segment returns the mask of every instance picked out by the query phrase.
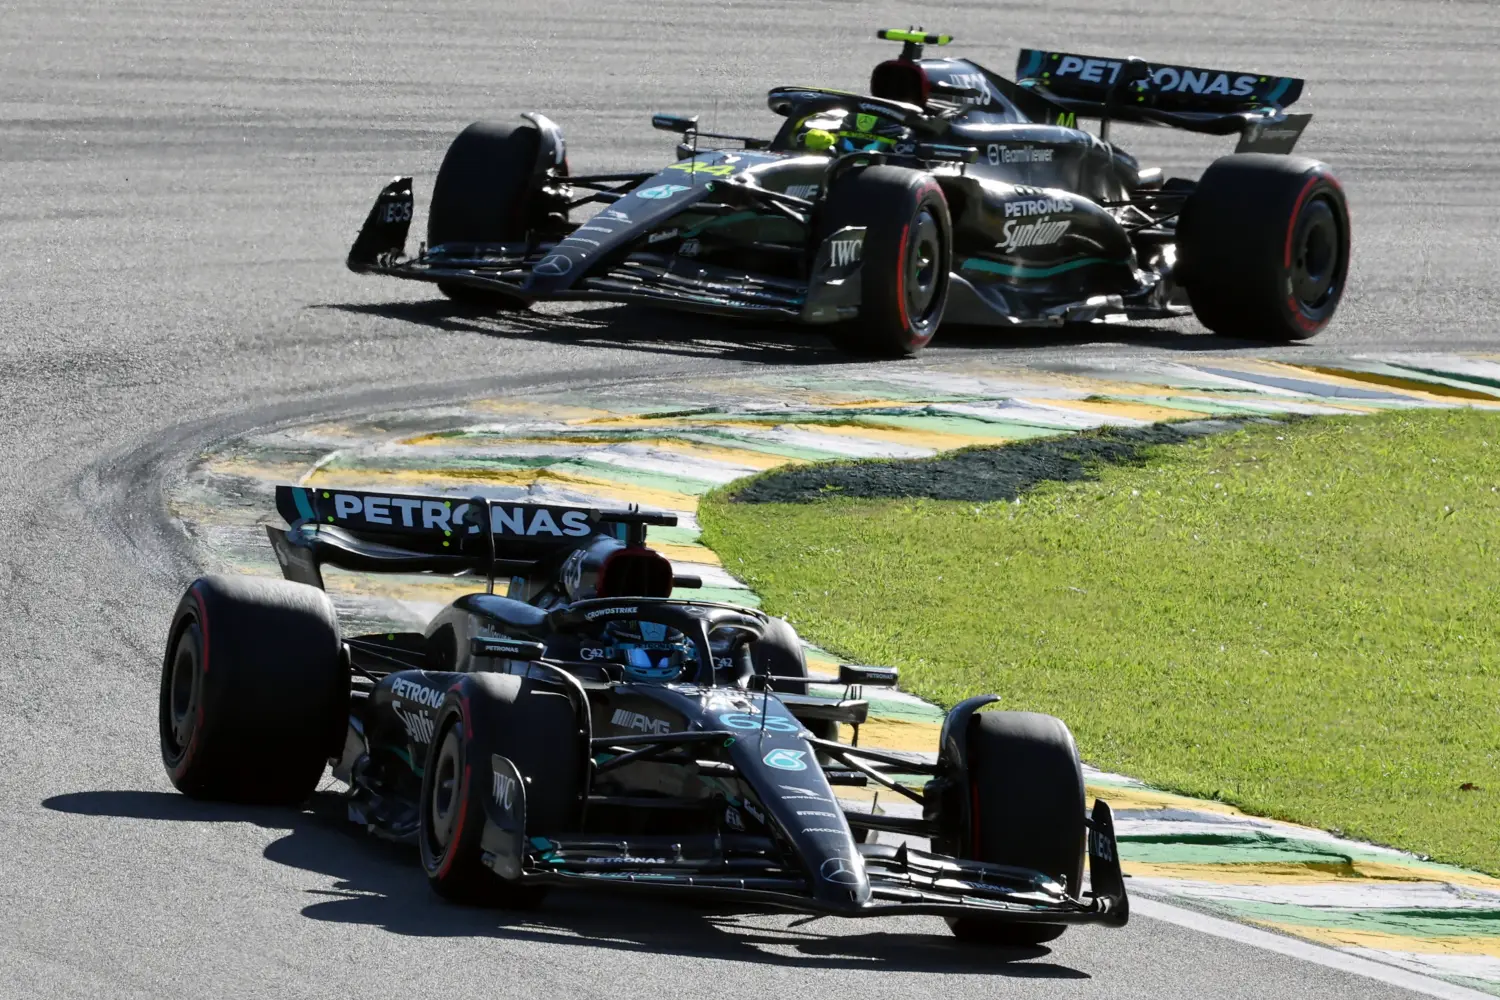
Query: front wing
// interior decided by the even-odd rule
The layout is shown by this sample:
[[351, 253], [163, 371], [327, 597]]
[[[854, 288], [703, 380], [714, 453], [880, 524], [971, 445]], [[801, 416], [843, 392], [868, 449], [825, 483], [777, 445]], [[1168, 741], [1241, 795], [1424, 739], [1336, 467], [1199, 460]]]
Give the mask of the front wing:
[[[602, 263], [564, 285], [555, 280], [573, 266], [568, 258], [555, 252], [557, 244], [449, 244], [424, 250], [413, 258], [404, 253], [413, 207], [412, 178], [397, 178], [381, 192], [349, 254], [347, 264], [352, 271], [476, 288], [526, 304], [543, 300], [595, 300], [650, 303], [710, 314], [759, 316], [818, 324], [855, 318], [861, 297], [860, 273], [864, 228], [848, 227], [828, 236], [816, 249], [805, 283], [641, 249]], [[748, 190], [740, 195], [747, 203], [756, 199]]]
[[[707, 896], [815, 914], [857, 917], [915, 914], [980, 917], [1016, 922], [1126, 924], [1129, 911], [1110, 806], [1098, 799], [1088, 820], [1089, 891], [1067, 890], [1047, 875], [1023, 868], [940, 855], [908, 846], [859, 845], [859, 860], [847, 859], [848, 882], [868, 881], [867, 899], [852, 891], [846, 899], [815, 892], [809, 874], [790, 864], [771, 837], [741, 834], [544, 837], [526, 835], [525, 783], [511, 761], [495, 755], [491, 761], [496, 793], [487, 804], [482, 842], [484, 863], [503, 878], [525, 884], [606, 888], [673, 895]], [[671, 737], [673, 743], [717, 742], [733, 733], [695, 732]], [[653, 752], [649, 740], [637, 752]], [[820, 878], [841, 881], [824, 870]]]
[[[588, 865], [578, 851], [619, 851], [622, 841], [565, 842], [538, 838], [528, 865], [522, 868], [521, 883], [643, 891], [666, 895], [708, 896], [813, 914], [859, 917], [923, 914], [950, 917], [982, 917], [1013, 922], [1126, 925], [1129, 910], [1111, 828], [1104, 839], [1090, 838], [1091, 891], [1072, 897], [1041, 875], [1021, 869], [957, 859], [910, 848], [863, 848], [861, 854], [871, 891], [868, 902], [843, 902], [814, 898], [807, 880], [797, 875], [748, 875], [722, 871], [690, 870], [685, 864], [674, 869], [636, 867], [633, 859], [616, 854], [594, 855]], [[1098, 801], [1093, 818], [1108, 814], [1108, 804]], [[631, 844], [632, 849], [650, 849], [651, 844]]]

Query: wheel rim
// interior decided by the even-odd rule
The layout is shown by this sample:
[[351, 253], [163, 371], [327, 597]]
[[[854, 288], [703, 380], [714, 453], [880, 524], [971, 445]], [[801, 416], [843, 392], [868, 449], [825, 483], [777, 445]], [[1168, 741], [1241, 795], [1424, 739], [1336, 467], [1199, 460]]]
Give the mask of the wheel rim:
[[460, 808], [460, 782], [462, 771], [462, 755], [461, 736], [456, 726], [446, 733], [435, 764], [432, 779], [432, 791], [429, 802], [429, 817], [433, 840], [439, 854], [445, 852], [452, 838]]
[[1308, 203], [1299, 219], [1293, 242], [1290, 276], [1291, 296], [1305, 312], [1316, 313], [1327, 307], [1337, 295], [1342, 247], [1337, 217], [1327, 197], [1319, 197]]
[[185, 629], [174, 650], [167, 680], [167, 710], [163, 734], [166, 738], [171, 756], [181, 756], [190, 744], [196, 723], [196, 695], [199, 661], [197, 636], [198, 628], [194, 621]]
[[942, 257], [941, 226], [928, 208], [922, 207], [909, 230], [904, 276], [905, 306], [908, 317], [914, 327], [921, 327], [929, 321], [938, 299], [943, 267]]

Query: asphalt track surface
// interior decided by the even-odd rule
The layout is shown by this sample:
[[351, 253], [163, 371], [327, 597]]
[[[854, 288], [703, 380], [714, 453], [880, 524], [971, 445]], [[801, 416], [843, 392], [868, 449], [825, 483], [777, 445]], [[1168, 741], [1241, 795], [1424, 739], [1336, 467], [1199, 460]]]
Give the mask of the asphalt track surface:
[[[301, 814], [192, 803], [169, 790], [155, 747], [156, 688], [165, 624], [196, 555], [162, 509], [162, 486], [206, 443], [276, 421], [536, 386], [838, 362], [816, 335], [705, 323], [616, 308], [550, 309], [508, 321], [463, 314], [415, 286], [348, 275], [341, 258], [379, 185], [396, 172], [415, 172], [421, 208], [446, 141], [469, 120], [543, 109], [568, 129], [574, 170], [644, 167], [669, 155], [670, 138], [647, 127], [652, 110], [698, 112], [721, 126], [770, 134], [764, 88], [793, 81], [857, 87], [888, 49], [870, 38], [875, 26], [907, 24], [910, 8], [863, 3], [430, 2], [410, 4], [214, 0], [4, 5], [0, 55], [0, 650], [0, 996], [564, 996], [1409, 997], [1411, 993], [1144, 917], [1122, 932], [1074, 930], [1049, 950], [981, 954], [954, 945], [936, 920], [822, 921], [793, 929], [788, 918], [564, 896], [526, 917], [452, 908], [431, 899], [412, 860], [343, 829], [331, 801]], [[1153, 3], [1136, 13], [1104, 2], [982, 3], [924, 12], [922, 21], [971, 41], [963, 51], [1004, 71], [1024, 44], [1306, 75], [1314, 121], [1305, 149], [1337, 165], [1354, 206], [1356, 265], [1337, 325], [1294, 357], [1391, 350], [1494, 350], [1499, 297], [1489, 271], [1500, 255], [1500, 107], [1492, 92], [1500, 25], [1489, 2]], [[1216, 340], [1186, 321], [1148, 329], [1007, 338], [943, 335], [933, 353], [1056, 367], [1133, 355], [1254, 349]], [[1134, 147], [1170, 167], [1198, 170], [1223, 144], [1153, 132]]]

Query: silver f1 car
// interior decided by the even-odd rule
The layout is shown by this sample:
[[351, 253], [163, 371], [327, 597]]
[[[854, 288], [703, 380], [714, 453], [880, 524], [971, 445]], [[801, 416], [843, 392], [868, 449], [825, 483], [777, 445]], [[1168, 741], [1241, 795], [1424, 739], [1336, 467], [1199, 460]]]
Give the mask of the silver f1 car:
[[[644, 544], [647, 524], [673, 524], [675, 515], [280, 486], [276, 505], [291, 527], [266, 529], [286, 579], [207, 577], [189, 586], [170, 624], [160, 692], [160, 751], [175, 787], [194, 797], [296, 805], [312, 794], [328, 764], [345, 783], [349, 818], [376, 836], [415, 845], [430, 883], [442, 897], [507, 905], [533, 904], [550, 888], [571, 886], [718, 898], [840, 916], [941, 914], [961, 938], [1014, 944], [1048, 941], [1073, 923], [1125, 924], [1128, 912], [1110, 809], [1102, 800], [1087, 814], [1078, 754], [1066, 725], [1049, 715], [980, 711], [994, 696], [971, 697], [948, 712], [937, 759], [857, 746], [868, 711], [863, 688], [896, 684], [893, 669], [844, 665], [836, 676], [811, 676], [791, 626], [752, 609], [670, 596], [698, 584]], [[484, 585], [445, 608], [420, 632], [343, 637], [321, 576], [325, 564], [373, 572], [472, 574]], [[903, 814], [878, 808], [861, 793], [868, 788], [921, 805]], [[493, 592], [496, 573], [508, 575], [507, 597]], [[874, 830], [897, 835], [898, 844], [871, 842]], [[841, 724], [855, 733], [850, 744], [838, 741]]]
[[[881, 37], [905, 43], [900, 57], [875, 67], [867, 96], [813, 87], [776, 87], [767, 102], [785, 120], [772, 139], [706, 133], [693, 118], [657, 114], [654, 126], [682, 134], [676, 161], [655, 172], [572, 175], [559, 126], [534, 112], [518, 127], [476, 122], [454, 139], [439, 170], [429, 211], [426, 243], [413, 258], [404, 250], [414, 205], [411, 178], [399, 178], [381, 192], [347, 259], [352, 270], [433, 282], [449, 297], [495, 308], [518, 309], [540, 300], [585, 298], [643, 302], [702, 312], [776, 318], [823, 326], [848, 352], [880, 356], [910, 356], [928, 343], [942, 322], [1007, 327], [1170, 317], [1191, 312], [1217, 333], [1275, 342], [1305, 339], [1329, 323], [1343, 292], [1349, 257], [1349, 218], [1342, 189], [1325, 163], [1288, 155], [1311, 116], [1285, 113], [1301, 94], [1302, 80], [1024, 49], [1013, 82], [969, 60], [925, 58], [922, 47], [952, 40], [918, 31], [882, 31]], [[1120, 121], [1240, 137], [1236, 153], [1217, 159], [1197, 181], [1162, 176], [1110, 141], [1110, 123]], [[1077, 127], [1080, 117], [1100, 120], [1098, 135]], [[576, 213], [594, 203], [604, 208], [584, 220]]]

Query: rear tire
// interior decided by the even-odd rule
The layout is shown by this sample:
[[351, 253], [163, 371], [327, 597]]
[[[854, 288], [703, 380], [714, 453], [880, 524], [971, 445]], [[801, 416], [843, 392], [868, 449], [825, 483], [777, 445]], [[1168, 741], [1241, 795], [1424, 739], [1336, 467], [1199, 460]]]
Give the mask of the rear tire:
[[[458, 135], [450, 145], [437, 176], [429, 212], [427, 241], [429, 248], [451, 243], [466, 244], [521, 242], [527, 238], [540, 134], [533, 125], [508, 126], [490, 122], [475, 122]], [[529, 304], [514, 298], [467, 285], [439, 281], [438, 289], [453, 301], [477, 307], [524, 310]]]
[[[973, 828], [967, 833], [973, 859], [1039, 870], [1064, 884], [1069, 893], [1076, 895], [1081, 891], [1085, 846], [1085, 797], [1081, 766], [1071, 733], [1060, 719], [1042, 714], [1019, 712], [982, 712], [971, 717], [968, 742]], [[948, 919], [954, 934], [963, 940], [1011, 946], [1037, 945], [1061, 936], [1067, 925], [1004, 922], [965, 917]]]
[[1345, 288], [1350, 252], [1350, 227], [1346, 199], [1328, 165], [1302, 157], [1249, 153], [1225, 156], [1212, 163], [1184, 205], [1178, 229], [1178, 277], [1200, 322], [1217, 334], [1276, 343], [1304, 340], [1316, 334], [1331, 321]]
[[179, 790], [192, 797], [246, 803], [297, 804], [313, 793], [328, 761], [341, 743], [348, 724], [349, 678], [334, 610], [327, 594], [313, 587], [288, 581], [251, 577], [207, 577], [196, 580], [183, 596], [174, 615], [163, 665], [159, 703], [160, 749], [169, 777]]
[[485, 820], [485, 797], [492, 787], [491, 753], [513, 761], [525, 782], [527, 836], [552, 834], [577, 829], [582, 805], [580, 790], [585, 765], [578, 718], [571, 698], [555, 689], [512, 674], [476, 673], [466, 677], [440, 708], [436, 733], [426, 759], [420, 800], [419, 851], [430, 884], [439, 895], [455, 902], [523, 908], [538, 905], [546, 890], [505, 881], [483, 863], [481, 843]]
[[871, 357], [896, 358], [914, 356], [930, 342], [941, 321], [947, 298], [952, 257], [950, 216], [945, 198], [935, 180], [926, 172], [891, 166], [872, 166], [849, 173], [835, 183], [824, 206], [818, 231], [826, 238], [845, 226], [866, 226], [861, 269], [862, 301], [858, 320], [833, 327], [829, 335], [837, 346], [852, 354]]

